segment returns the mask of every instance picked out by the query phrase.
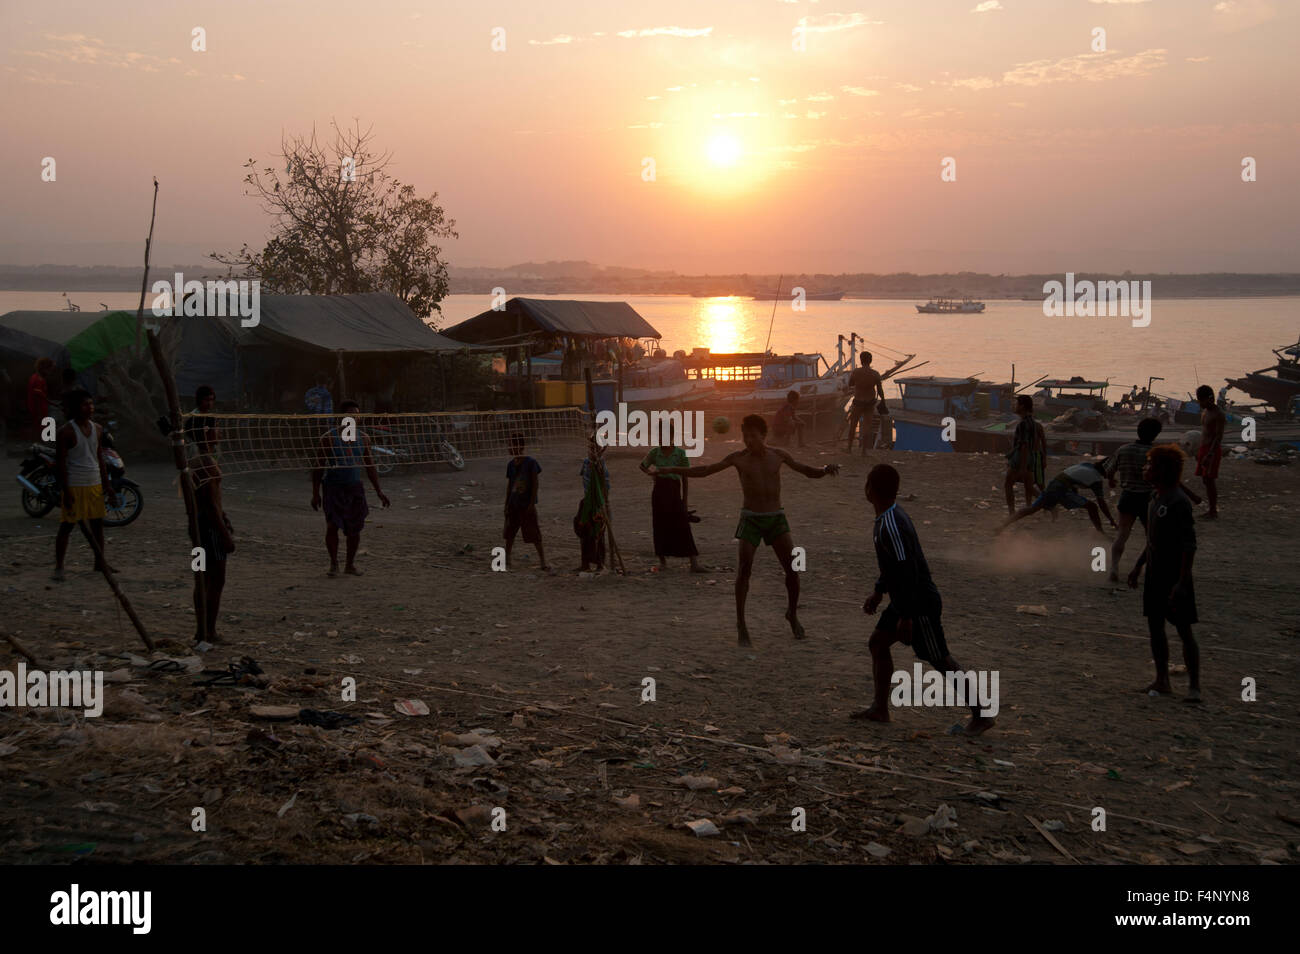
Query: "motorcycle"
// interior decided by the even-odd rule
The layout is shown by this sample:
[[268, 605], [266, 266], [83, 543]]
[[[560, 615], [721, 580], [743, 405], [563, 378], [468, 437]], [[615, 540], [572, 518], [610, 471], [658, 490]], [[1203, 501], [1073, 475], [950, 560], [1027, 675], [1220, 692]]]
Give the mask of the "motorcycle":
[[[16, 479], [22, 489], [21, 502], [24, 512], [35, 518], [43, 517], [61, 504], [61, 489], [57, 478], [56, 449], [43, 444], [31, 444], [28, 457], [23, 461]], [[104, 525], [113, 528], [125, 526], [137, 519], [143, 508], [143, 495], [139, 485], [125, 476], [126, 468], [121, 456], [114, 448], [110, 428], [116, 421], [109, 421], [102, 431], [101, 448], [110, 487], [116, 496], [116, 507], [106, 500]]]
[[[391, 473], [396, 466], [411, 463], [413, 457], [411, 448], [403, 446], [392, 439], [396, 436], [390, 427], [375, 424], [368, 429], [373, 432], [371, 447], [373, 459], [378, 473], [384, 475]], [[433, 436], [430, 447], [416, 447], [419, 457], [434, 463], [446, 463], [458, 472], [466, 468], [465, 458], [444, 436], [440, 427]], [[386, 440], [388, 444], [380, 444], [379, 440]]]

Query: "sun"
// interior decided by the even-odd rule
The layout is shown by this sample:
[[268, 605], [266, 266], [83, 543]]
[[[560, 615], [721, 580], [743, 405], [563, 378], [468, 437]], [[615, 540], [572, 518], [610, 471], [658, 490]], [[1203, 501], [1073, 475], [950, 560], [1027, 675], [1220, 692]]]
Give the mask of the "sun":
[[722, 167], [729, 167], [735, 164], [740, 158], [743, 152], [741, 144], [736, 137], [728, 133], [717, 133], [709, 141], [706, 148], [706, 154], [708, 158], [714, 165]]

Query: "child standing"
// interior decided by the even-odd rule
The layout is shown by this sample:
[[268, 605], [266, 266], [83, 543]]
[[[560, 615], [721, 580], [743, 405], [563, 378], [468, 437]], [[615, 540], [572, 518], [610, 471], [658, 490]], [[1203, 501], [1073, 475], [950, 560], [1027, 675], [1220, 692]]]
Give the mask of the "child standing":
[[1172, 695], [1168, 666], [1169, 652], [1165, 629], [1166, 618], [1173, 623], [1183, 645], [1183, 655], [1189, 679], [1189, 690], [1184, 702], [1200, 702], [1199, 649], [1190, 627], [1198, 621], [1193, 585], [1192, 566], [1197, 546], [1192, 505], [1180, 486], [1184, 455], [1176, 445], [1161, 445], [1149, 450], [1144, 476], [1154, 489], [1148, 511], [1146, 548], [1128, 577], [1129, 587], [1135, 588], [1144, 566], [1146, 570], [1143, 592], [1143, 615], [1147, 617], [1156, 678], [1146, 691], [1151, 695]]
[[524, 455], [524, 439], [522, 434], [516, 433], [510, 436], [509, 449], [512, 457], [507, 467], [507, 492], [504, 511], [505, 523], [503, 534], [505, 539], [506, 565], [510, 568], [510, 559], [515, 537], [521, 531], [525, 543], [533, 543], [536, 547], [542, 570], [549, 570], [545, 558], [536, 509], [539, 485], [540, 465], [534, 458]]

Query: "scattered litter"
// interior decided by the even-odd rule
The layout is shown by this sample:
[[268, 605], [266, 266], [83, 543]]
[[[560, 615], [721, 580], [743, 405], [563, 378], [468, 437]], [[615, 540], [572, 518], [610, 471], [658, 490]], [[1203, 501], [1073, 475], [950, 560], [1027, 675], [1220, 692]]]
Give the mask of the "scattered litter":
[[295, 805], [297, 794], [296, 792], [286, 803], [281, 806], [277, 813], [277, 817], [282, 818]]
[[614, 797], [614, 803], [625, 810], [637, 810], [640, 806], [640, 800], [638, 795], [634, 793], [624, 798]]
[[410, 716], [428, 716], [430, 711], [426, 703], [418, 699], [411, 699], [407, 700], [401, 700], [394, 703], [394, 708], [400, 713]]
[[883, 858], [890, 854], [890, 849], [872, 840], [866, 846], [867, 853], [876, 858]]
[[1057, 831], [1065, 831], [1065, 824], [1059, 820], [1045, 820], [1042, 822], [1042, 826], [1045, 830], [1055, 832]]
[[466, 749], [454, 752], [454, 761], [456, 766], [461, 767], [488, 766], [494, 765], [497, 763], [482, 745], [473, 745]]
[[681, 785], [692, 791], [709, 790], [717, 790], [720, 784], [716, 778], [706, 776], [684, 775], [673, 780], [673, 784]]
[[716, 835], [720, 833], [720, 829], [711, 821], [707, 819], [701, 819], [683, 823], [697, 836], [704, 837]]
[[1016, 612], [1029, 615], [1042, 616], [1048, 616], [1049, 612], [1045, 605], [1029, 605], [1024, 604], [1016, 606]]

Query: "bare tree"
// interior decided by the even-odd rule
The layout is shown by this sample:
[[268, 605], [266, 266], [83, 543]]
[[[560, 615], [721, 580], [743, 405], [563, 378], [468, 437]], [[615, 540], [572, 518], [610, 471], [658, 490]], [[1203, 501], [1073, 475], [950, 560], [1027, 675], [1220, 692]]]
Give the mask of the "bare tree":
[[371, 129], [343, 129], [332, 123], [334, 139], [327, 147], [318, 142], [316, 132], [283, 140], [278, 165], [258, 167], [256, 159], [246, 161], [245, 194], [258, 199], [273, 220], [271, 235], [260, 252], [245, 244], [237, 254], [210, 253], [212, 258], [228, 267], [229, 274], [261, 279], [263, 293], [345, 294], [384, 290], [393, 293], [421, 317], [440, 311], [439, 302], [448, 294], [449, 278], [438, 240], [457, 237], [454, 223], [437, 203], [437, 193], [422, 199], [411, 185], [402, 184], [385, 171], [392, 154], [375, 152]]

